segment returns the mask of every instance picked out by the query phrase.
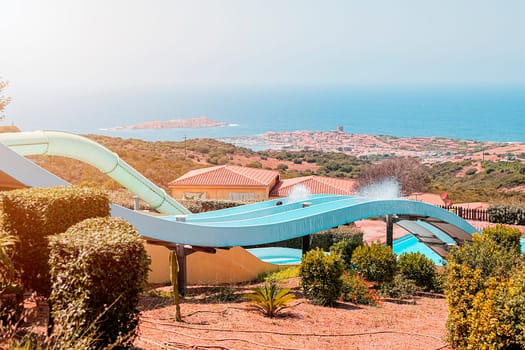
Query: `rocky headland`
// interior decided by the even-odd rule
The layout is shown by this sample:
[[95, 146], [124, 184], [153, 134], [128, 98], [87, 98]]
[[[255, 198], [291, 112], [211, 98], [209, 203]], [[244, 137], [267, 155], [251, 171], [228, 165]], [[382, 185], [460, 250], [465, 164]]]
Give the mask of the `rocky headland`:
[[178, 119], [163, 121], [149, 121], [127, 126], [120, 126], [112, 128], [109, 130], [138, 129], [150, 129], [173, 128], [196, 128], [219, 127], [226, 126], [230, 125], [227, 123], [213, 120], [205, 116], [199, 117], [184, 119]]

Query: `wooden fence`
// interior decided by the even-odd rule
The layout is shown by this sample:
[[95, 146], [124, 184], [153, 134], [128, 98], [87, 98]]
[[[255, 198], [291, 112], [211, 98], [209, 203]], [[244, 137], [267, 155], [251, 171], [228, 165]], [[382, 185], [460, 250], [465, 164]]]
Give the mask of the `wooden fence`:
[[490, 215], [488, 209], [475, 209], [467, 208], [456, 206], [439, 206], [442, 208], [450, 211], [454, 213], [460, 217], [467, 220], [483, 221], [490, 222]]

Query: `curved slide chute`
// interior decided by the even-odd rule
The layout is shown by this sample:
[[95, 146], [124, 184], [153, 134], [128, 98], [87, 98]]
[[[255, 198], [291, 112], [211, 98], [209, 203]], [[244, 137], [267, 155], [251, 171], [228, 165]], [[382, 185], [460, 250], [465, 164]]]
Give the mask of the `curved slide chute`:
[[57, 131], [33, 131], [35, 132], [7, 133], [0, 134], [0, 142], [9, 147], [20, 155], [43, 155], [62, 156], [78, 160], [93, 166], [109, 176], [146, 202], [152, 208], [164, 214], [190, 214], [189, 210], [169, 196], [164, 190], [157, 186], [121, 159], [113, 152], [101, 145], [87, 138], [74, 134]]
[[433, 231], [438, 230], [444, 233], [457, 243], [470, 239], [472, 233], [477, 231], [469, 223], [452, 213], [435, 206], [420, 202], [400, 199], [378, 200], [352, 196], [312, 195], [297, 201], [282, 200], [282, 204], [274, 200], [206, 213], [193, 214], [140, 174], [123, 162], [113, 153], [94, 142], [80, 136], [59, 132], [33, 132], [25, 133], [0, 134], [0, 142], [10, 147], [0, 146], [0, 170], [30, 186], [62, 186], [65, 182], [22, 156], [26, 154], [50, 154], [74, 158], [95, 166], [127, 187], [158, 210], [176, 215], [166, 216], [151, 216], [115, 205], [111, 205], [112, 216], [121, 217], [130, 222], [145, 237], [159, 241], [213, 247], [246, 246], [274, 242], [306, 235], [366, 218], [390, 215], [401, 225], [408, 227], [419, 240], [437, 249], [451, 243], [439, 238]]

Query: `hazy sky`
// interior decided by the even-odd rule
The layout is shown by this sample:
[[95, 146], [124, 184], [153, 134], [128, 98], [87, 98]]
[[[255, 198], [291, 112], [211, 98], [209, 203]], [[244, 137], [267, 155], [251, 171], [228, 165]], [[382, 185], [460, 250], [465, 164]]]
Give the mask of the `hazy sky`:
[[[6, 110], [7, 120], [25, 128], [71, 128], [95, 123], [90, 118], [98, 118], [98, 125], [110, 125], [144, 119], [199, 115], [203, 113], [219, 114], [199, 109], [199, 101], [191, 102], [192, 110], [176, 110], [174, 98], [185, 99], [177, 91], [186, 92], [193, 88], [211, 87], [215, 89], [244, 87], [321, 86], [434, 85], [525, 85], [525, 0], [359, 0], [186, 0], [0, 0], [0, 77], [11, 82], [6, 92], [13, 100]], [[170, 92], [160, 102], [156, 98], [164, 92]]]
[[344, 84], [430, 84], [525, 83], [525, 0], [444, 0], [438, 1], [410, 0], [327, 0], [319, 1], [297, 0], [190, 0], [186, 1], [96, 0], [0, 0], [0, 76], [11, 82], [11, 89], [116, 89], [139, 86], [264, 85], [289, 84], [295, 85]]

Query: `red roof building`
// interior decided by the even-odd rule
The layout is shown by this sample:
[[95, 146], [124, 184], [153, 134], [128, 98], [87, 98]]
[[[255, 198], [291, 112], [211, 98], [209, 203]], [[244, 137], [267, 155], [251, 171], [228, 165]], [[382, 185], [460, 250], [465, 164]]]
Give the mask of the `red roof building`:
[[210, 199], [221, 200], [254, 201], [266, 200], [272, 197], [287, 197], [296, 186], [303, 186], [310, 194], [324, 194], [351, 195], [355, 194], [356, 183], [352, 180], [348, 180], [318, 176], [310, 176], [281, 180], [278, 171], [227, 165], [193, 170], [173, 181], [169, 184], [172, 195], [175, 199]]
[[280, 176], [278, 172], [269, 170], [254, 168], [226, 165], [200, 169], [191, 171], [175, 180], [169, 184], [172, 194], [175, 199], [216, 199], [225, 200], [258, 201], [268, 199], [271, 190], [280, 181]]
[[312, 194], [324, 194], [347, 195], [354, 195], [356, 191], [356, 182], [353, 180], [334, 178], [319, 176], [304, 176], [306, 177], [301, 177], [282, 180], [272, 190], [270, 194], [271, 197], [287, 197], [296, 186], [303, 186]]

